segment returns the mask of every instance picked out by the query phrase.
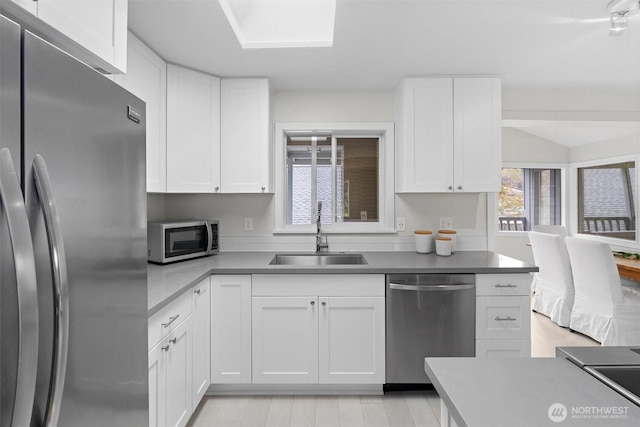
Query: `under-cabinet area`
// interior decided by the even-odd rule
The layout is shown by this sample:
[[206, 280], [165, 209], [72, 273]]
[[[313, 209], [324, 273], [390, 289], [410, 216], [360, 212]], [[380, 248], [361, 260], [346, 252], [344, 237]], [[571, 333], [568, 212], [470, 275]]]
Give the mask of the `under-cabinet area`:
[[[408, 273], [394, 257], [398, 255], [366, 253], [367, 265], [355, 267], [334, 266], [322, 273], [312, 269], [266, 266], [274, 254], [243, 254], [235, 253], [165, 266], [149, 266], [150, 293], [154, 285], [174, 294], [166, 297], [154, 295], [149, 320], [150, 426], [186, 426], [205, 395], [328, 395], [382, 395], [388, 383], [386, 346], [391, 338], [385, 326], [389, 309], [385, 304], [387, 275], [384, 271]], [[529, 308], [530, 268], [523, 264], [522, 269], [507, 268], [508, 273], [496, 273], [500, 268], [479, 268], [475, 275], [474, 309], [475, 355], [482, 358], [529, 356], [530, 341], [528, 317]], [[478, 255], [459, 252], [459, 259], [473, 266]], [[434, 336], [425, 339], [450, 339], [443, 333], [433, 332]], [[414, 253], [404, 253], [402, 259], [411, 264]], [[395, 264], [395, 269], [384, 264], [384, 259]], [[429, 268], [417, 269], [413, 272], [426, 273]], [[443, 288], [439, 292], [453, 292]]]

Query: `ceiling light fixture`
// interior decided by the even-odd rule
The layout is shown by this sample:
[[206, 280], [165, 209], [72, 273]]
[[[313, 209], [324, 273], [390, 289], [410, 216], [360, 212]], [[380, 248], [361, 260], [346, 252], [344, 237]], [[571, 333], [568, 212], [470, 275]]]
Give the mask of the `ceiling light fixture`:
[[324, 47], [332, 47], [334, 28], [336, 0], [218, 0], [235, 34], [243, 49], [260, 48]]
[[616, 36], [622, 35], [628, 27], [628, 17], [634, 15], [640, 11], [640, 0], [611, 0], [607, 6], [607, 10], [610, 14], [610, 26], [609, 35]]

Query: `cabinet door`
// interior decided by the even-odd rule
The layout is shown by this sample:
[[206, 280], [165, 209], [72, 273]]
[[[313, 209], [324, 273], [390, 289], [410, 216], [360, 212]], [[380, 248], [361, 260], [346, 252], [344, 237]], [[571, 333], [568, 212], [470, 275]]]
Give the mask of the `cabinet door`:
[[319, 382], [327, 384], [383, 384], [385, 380], [385, 309], [384, 298], [378, 297], [320, 297], [319, 318]]
[[166, 63], [130, 32], [128, 38], [128, 46], [127, 73], [124, 77], [124, 87], [146, 103], [146, 154], [147, 176], [147, 192], [166, 192], [166, 89], [167, 85], [166, 78]]
[[149, 351], [148, 356], [149, 392], [149, 427], [164, 427], [166, 424], [165, 416], [166, 388], [166, 359], [165, 355], [169, 345], [165, 339]]
[[318, 383], [318, 328], [317, 297], [252, 297], [253, 383], [273, 384]]
[[454, 179], [455, 191], [478, 192], [499, 192], [501, 187], [501, 91], [499, 78], [455, 78], [454, 83], [454, 145], [455, 149], [454, 156]]
[[221, 170], [222, 190], [227, 193], [263, 193], [272, 191], [272, 158], [270, 114], [270, 102], [269, 85], [267, 79], [221, 79], [221, 157], [222, 161]]
[[243, 383], [247, 384], [251, 383], [251, 276], [245, 275], [220, 275], [211, 277], [211, 382], [215, 384]]
[[168, 64], [167, 74], [167, 192], [183, 192], [208, 193], [220, 191], [220, 86], [219, 79], [213, 76]]
[[397, 168], [398, 192], [447, 192], [453, 189], [453, 80], [449, 78], [412, 78], [404, 81], [397, 94], [401, 100], [397, 110], [402, 114], [396, 120], [401, 128], [399, 132]]
[[193, 292], [192, 330], [193, 334], [193, 388], [192, 407], [194, 411], [211, 383], [210, 373], [211, 365], [210, 349], [211, 351], [210, 314], [210, 278], [206, 277], [201, 283], [194, 287]]
[[39, 0], [37, 8], [37, 17], [45, 22], [95, 55], [111, 64], [121, 72], [126, 72], [127, 47], [127, 24], [128, 4], [127, 0]]
[[166, 425], [169, 427], [185, 427], [192, 413], [192, 359], [191, 316], [188, 316], [167, 338], [169, 348], [166, 353], [166, 373], [167, 377], [166, 384]]

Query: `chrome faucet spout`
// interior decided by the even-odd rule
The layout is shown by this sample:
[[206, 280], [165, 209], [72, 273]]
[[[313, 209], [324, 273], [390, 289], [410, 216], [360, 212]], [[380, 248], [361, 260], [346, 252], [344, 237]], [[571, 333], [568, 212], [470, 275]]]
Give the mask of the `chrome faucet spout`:
[[319, 253], [324, 249], [328, 249], [328, 244], [325, 237], [324, 243], [321, 228], [321, 219], [322, 201], [318, 201], [317, 218], [317, 222], [316, 220], [317, 225], [316, 242], [316, 252]]

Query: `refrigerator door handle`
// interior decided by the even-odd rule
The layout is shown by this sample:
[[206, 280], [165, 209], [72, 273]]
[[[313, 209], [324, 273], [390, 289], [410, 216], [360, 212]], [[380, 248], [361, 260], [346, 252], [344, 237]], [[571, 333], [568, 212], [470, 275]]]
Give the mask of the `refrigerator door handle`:
[[13, 427], [27, 426], [31, 424], [32, 412], [35, 395], [38, 355], [38, 301], [35, 262], [30, 230], [21, 190], [12, 159], [8, 148], [2, 148], [0, 152], [0, 207], [4, 208], [14, 260], [16, 276], [18, 307], [19, 330], [17, 383], [11, 425]]
[[47, 406], [44, 426], [53, 427], [57, 426], [66, 373], [68, 350], [69, 324], [69, 309], [67, 267], [64, 245], [55, 198], [45, 160], [41, 155], [36, 154], [33, 161], [33, 176], [44, 219], [51, 263], [54, 288], [54, 305], [55, 309], [54, 326], [54, 347], [52, 364], [53, 368], [52, 377]]

